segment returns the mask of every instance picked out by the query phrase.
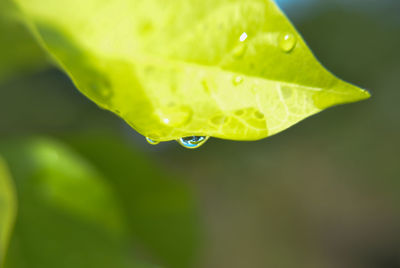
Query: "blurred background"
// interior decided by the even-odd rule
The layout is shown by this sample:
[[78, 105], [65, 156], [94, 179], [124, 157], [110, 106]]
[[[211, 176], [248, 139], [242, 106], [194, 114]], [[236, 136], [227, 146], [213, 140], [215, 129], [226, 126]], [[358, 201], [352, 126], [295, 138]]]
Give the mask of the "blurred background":
[[282, 0], [277, 2], [288, 15], [320, 61], [332, 72], [343, 79], [370, 90], [373, 96], [368, 101], [331, 108], [298, 124], [278, 135], [256, 142], [239, 142], [211, 139], [199, 150], [189, 151], [172, 142], [152, 146], [114, 114], [99, 108], [76, 90], [68, 77], [48, 64], [48, 60], [20, 24], [6, 23], [7, 14], [0, 13], [0, 151], [15, 184], [19, 210], [4, 267], [153, 267], [262, 268], [266, 267], [383, 268], [400, 268], [400, 0]]

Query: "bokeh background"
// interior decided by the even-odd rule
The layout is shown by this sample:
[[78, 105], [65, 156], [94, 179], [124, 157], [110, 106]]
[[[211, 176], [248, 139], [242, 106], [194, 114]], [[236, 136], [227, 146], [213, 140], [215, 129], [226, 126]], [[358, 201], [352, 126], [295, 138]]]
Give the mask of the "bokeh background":
[[4, 267], [153, 267], [262, 268], [266, 267], [299, 268], [396, 268], [400, 266], [400, 0], [282, 0], [277, 1], [303, 36], [319, 60], [337, 76], [371, 91], [372, 98], [363, 102], [331, 108], [296, 125], [281, 134], [256, 142], [239, 142], [211, 139], [199, 150], [189, 151], [172, 142], [152, 146], [118, 117], [99, 108], [76, 90], [68, 77], [50, 65], [49, 61], [19, 24], [5, 22], [8, 14], [0, 14], [0, 154], [4, 158], [16, 186], [19, 211]]

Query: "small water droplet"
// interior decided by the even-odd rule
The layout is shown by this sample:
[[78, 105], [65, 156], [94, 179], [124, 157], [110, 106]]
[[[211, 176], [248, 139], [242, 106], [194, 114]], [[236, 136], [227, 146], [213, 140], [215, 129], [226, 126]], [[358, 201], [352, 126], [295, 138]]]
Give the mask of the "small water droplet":
[[212, 125], [218, 126], [223, 125], [226, 121], [226, 117], [222, 115], [218, 115], [213, 117], [212, 117], [210, 121]]
[[203, 79], [201, 82], [202, 85], [204, 90], [207, 94], [211, 94], [210, 88], [206, 80], [207, 79]]
[[111, 88], [110, 82], [104, 78], [103, 78], [96, 80], [97, 81], [89, 84], [87, 89], [90, 96], [96, 99], [102, 103], [100, 104], [108, 104], [113, 96], [113, 92]]
[[237, 110], [233, 113], [237, 116], [241, 116], [245, 113], [243, 109], [239, 110]]
[[157, 111], [157, 115], [158, 115], [162, 123], [168, 126], [176, 127], [187, 124], [191, 119], [192, 113], [192, 111], [190, 107], [182, 105], [169, 104], [169, 105], [162, 107]]
[[109, 98], [112, 94], [111, 90], [108, 88], [103, 88], [99, 91], [101, 95], [105, 98]]
[[264, 119], [264, 117], [265, 117], [263, 113], [257, 110], [254, 112], [254, 116], [258, 119]]
[[159, 141], [156, 141], [150, 138], [146, 137], [146, 141], [150, 144], [152, 145], [156, 145], [160, 143]]
[[233, 81], [232, 81], [235, 86], [237, 86], [243, 83], [244, 80], [242, 76], [234, 76], [233, 79]]
[[281, 34], [279, 38], [279, 45], [282, 50], [287, 53], [292, 51], [294, 49], [297, 42], [297, 40], [295, 36], [293, 34], [289, 33], [283, 33], [285, 34]]
[[198, 148], [204, 144], [209, 138], [208, 136], [191, 136], [187, 137], [179, 138], [178, 143], [181, 145], [186, 148], [190, 149], [194, 149]]
[[240, 43], [233, 51], [232, 53], [235, 58], [239, 58], [243, 57], [244, 53], [245, 54], [247, 47], [247, 45], [243, 43]]
[[239, 37], [240, 42], [244, 42], [247, 38], [248, 36], [246, 32], [243, 32], [240, 37], [240, 39]]

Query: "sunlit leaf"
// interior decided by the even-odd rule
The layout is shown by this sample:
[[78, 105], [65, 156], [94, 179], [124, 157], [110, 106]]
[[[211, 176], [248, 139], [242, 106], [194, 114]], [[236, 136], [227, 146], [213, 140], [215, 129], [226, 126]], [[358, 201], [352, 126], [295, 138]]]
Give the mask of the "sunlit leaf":
[[183, 136], [209, 136], [237, 140], [257, 140], [277, 133], [305, 118], [333, 105], [361, 100], [370, 97], [367, 92], [337, 78], [324, 69], [313, 56], [303, 40], [285, 16], [271, 0], [134, 0], [76, 0], [64, 1], [42, 0], [15, 0], [22, 9], [32, 30], [45, 48], [50, 52], [83, 93], [99, 105], [118, 114], [141, 134], [160, 141], [176, 139]]
[[1, 268], [4, 261], [5, 255], [11, 235], [15, 219], [17, 202], [16, 200], [14, 187], [9, 173], [5, 163], [1, 157], [0, 160], [0, 266]]

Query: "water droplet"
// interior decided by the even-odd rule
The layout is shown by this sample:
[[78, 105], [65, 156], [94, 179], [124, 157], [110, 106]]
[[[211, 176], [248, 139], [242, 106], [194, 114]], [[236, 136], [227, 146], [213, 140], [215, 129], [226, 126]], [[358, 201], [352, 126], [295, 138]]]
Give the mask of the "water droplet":
[[212, 117], [210, 121], [212, 125], [218, 126], [223, 125], [226, 121], [226, 117], [222, 115], [218, 115], [213, 117]]
[[112, 95], [112, 94], [111, 90], [108, 88], [101, 88], [103, 89], [99, 90], [99, 93], [103, 96], [101, 97], [108, 98]]
[[201, 82], [202, 85], [204, 90], [207, 94], [211, 94], [211, 92], [208, 84], [206, 80], [204, 78]]
[[194, 149], [198, 148], [204, 144], [209, 138], [208, 136], [191, 136], [187, 137], [179, 138], [178, 143], [181, 145], [186, 148], [190, 149]]
[[109, 104], [110, 101], [113, 96], [113, 92], [111, 88], [110, 82], [104, 78], [99, 79], [95, 82], [89, 83], [87, 90], [89, 95], [100, 102], [102, 105], [107, 104]]
[[247, 45], [243, 43], [240, 43], [233, 51], [232, 53], [235, 58], [239, 58], [243, 57], [244, 53], [245, 54], [247, 47]]
[[294, 49], [297, 42], [297, 40], [295, 36], [293, 34], [289, 33], [283, 33], [285, 34], [281, 34], [279, 38], [279, 45], [282, 50], [287, 53], [292, 51]]
[[146, 141], [150, 144], [152, 145], [156, 145], [159, 144], [159, 141], [156, 141], [150, 138], [146, 137]]
[[263, 113], [257, 110], [254, 112], [254, 117], [256, 117], [258, 119], [264, 119], [264, 117], [265, 117]]
[[247, 38], [248, 36], [246, 32], [243, 32], [240, 37], [240, 39], [239, 37], [240, 42], [244, 42]]
[[266, 123], [265, 116], [262, 112], [257, 109], [253, 107], [247, 107], [249, 108], [245, 108], [233, 111], [233, 113], [238, 123], [245, 124], [257, 129], [260, 129], [265, 130], [266, 128]]
[[241, 82], [242, 84], [244, 80], [242, 76], [234, 76], [233, 79], [233, 81], [232, 81], [235, 86], [237, 86], [241, 84]]
[[189, 107], [182, 105], [178, 105], [172, 104], [174, 105], [170, 105], [162, 107], [157, 111], [157, 115], [158, 115], [162, 123], [165, 125], [173, 127], [177, 127], [186, 124], [190, 121], [192, 115], [192, 111]]
[[241, 116], [244, 115], [245, 111], [241, 109], [242, 110], [237, 110], [233, 113], [237, 116]]

